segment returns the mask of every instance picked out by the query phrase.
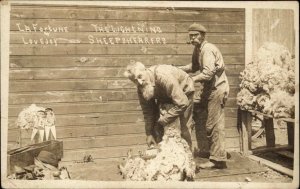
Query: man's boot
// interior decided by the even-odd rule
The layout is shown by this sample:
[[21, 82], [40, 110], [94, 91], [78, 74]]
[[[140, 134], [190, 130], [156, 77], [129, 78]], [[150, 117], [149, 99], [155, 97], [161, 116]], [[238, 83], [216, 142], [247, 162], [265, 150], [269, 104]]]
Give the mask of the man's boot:
[[211, 160], [205, 163], [202, 163], [198, 165], [199, 168], [204, 169], [214, 168], [219, 169], [223, 169], [227, 168], [226, 162], [224, 161], [217, 161]]

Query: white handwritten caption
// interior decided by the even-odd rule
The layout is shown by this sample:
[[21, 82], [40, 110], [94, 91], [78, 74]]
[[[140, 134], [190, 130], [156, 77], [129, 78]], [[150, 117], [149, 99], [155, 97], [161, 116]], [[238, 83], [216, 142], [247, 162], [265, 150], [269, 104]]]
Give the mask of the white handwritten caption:
[[[162, 44], [160, 45], [167, 44], [166, 37], [156, 36], [154, 35], [163, 34], [162, 29], [158, 26], [147, 26], [147, 22], [141, 22], [134, 25], [127, 26], [111, 25], [90, 24], [94, 31], [94, 33], [110, 33], [119, 34], [119, 36], [113, 37], [102, 37], [96, 36], [91, 34], [87, 35], [87, 43], [92, 44], [106, 45], [125, 44]], [[78, 44], [83, 42], [79, 39], [70, 39], [59, 37], [60, 38], [50, 37], [51, 33], [68, 33], [69, 31], [68, 26], [53, 26], [49, 25], [45, 26], [41, 26], [37, 24], [24, 24], [16, 23], [17, 28], [20, 32], [29, 33], [42, 33], [45, 37], [27, 37], [21, 36], [23, 44], [28, 45], [52, 45], [57, 46], [60, 42]], [[151, 34], [151, 36], [137, 36], [135, 34]], [[129, 35], [134, 34], [135, 36], [131, 36]], [[124, 34], [128, 36], [121, 36]]]

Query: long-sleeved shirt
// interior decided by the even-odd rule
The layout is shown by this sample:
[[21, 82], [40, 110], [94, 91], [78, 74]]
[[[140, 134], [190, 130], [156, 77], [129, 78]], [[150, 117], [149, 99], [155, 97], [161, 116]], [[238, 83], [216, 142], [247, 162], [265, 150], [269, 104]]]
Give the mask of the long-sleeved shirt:
[[189, 103], [188, 97], [187, 96], [195, 90], [193, 82], [190, 76], [182, 70], [170, 65], [159, 65], [150, 67], [148, 71], [152, 72], [154, 76], [154, 94], [153, 98], [149, 100], [145, 100], [140, 90], [138, 88], [138, 93], [139, 99], [142, 109], [144, 115], [146, 135], [152, 135], [152, 129], [158, 118], [159, 114], [158, 106], [156, 102], [161, 103], [167, 103], [174, 104], [174, 107], [168, 110], [169, 111], [160, 118], [165, 124], [169, 123], [173, 121], [181, 114], [185, 111]]
[[[202, 82], [204, 87], [203, 90], [207, 90], [213, 88], [213, 87], [217, 88], [220, 84], [224, 83], [228, 86], [226, 90], [228, 90], [227, 93], [229, 93], [229, 89], [228, 81], [227, 77], [225, 73], [225, 67], [223, 58], [221, 53], [218, 48], [214, 45], [205, 41], [199, 46], [195, 46], [192, 57], [192, 63], [186, 66], [182, 67], [183, 70], [189, 73], [192, 72], [192, 73], [196, 73], [197, 71], [197, 74], [193, 77], [195, 82]], [[197, 98], [197, 96], [194, 97]]]

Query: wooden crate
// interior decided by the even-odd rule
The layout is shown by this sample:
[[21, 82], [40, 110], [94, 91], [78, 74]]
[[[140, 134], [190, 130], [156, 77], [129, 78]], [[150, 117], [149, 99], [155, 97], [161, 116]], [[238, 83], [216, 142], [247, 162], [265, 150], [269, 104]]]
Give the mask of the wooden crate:
[[14, 166], [24, 167], [30, 165], [34, 164], [34, 157], [37, 157], [41, 151], [47, 151], [52, 153], [56, 155], [59, 160], [61, 160], [63, 156], [63, 141], [51, 140], [49, 141], [45, 141], [40, 143], [34, 144], [19, 148], [8, 151], [7, 156], [7, 167], [8, 165], [7, 171], [7, 175], [13, 174], [14, 172]]
[[[287, 123], [288, 145], [284, 145], [278, 146], [275, 145], [275, 137], [273, 119], [274, 119], [272, 116], [255, 111], [251, 110], [247, 111], [239, 109], [238, 111], [239, 123], [240, 141], [242, 154], [247, 155], [251, 154], [252, 153], [259, 153], [263, 152], [272, 151], [287, 150], [294, 149], [294, 130], [295, 120], [290, 118], [280, 118], [276, 120], [281, 120], [286, 122]], [[251, 130], [252, 126], [251, 124], [252, 116], [255, 115], [259, 115], [263, 117], [263, 119], [262, 123], [264, 128], [265, 128], [266, 140], [266, 145], [264, 148], [256, 149], [252, 149], [251, 144]]]

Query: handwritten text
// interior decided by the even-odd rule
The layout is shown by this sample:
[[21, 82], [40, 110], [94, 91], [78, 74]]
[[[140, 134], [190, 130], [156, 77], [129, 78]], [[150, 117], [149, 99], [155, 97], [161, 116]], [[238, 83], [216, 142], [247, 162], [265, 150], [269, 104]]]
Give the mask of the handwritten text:
[[131, 37], [127, 38], [123, 37], [103, 37], [99, 38], [92, 35], [89, 35], [88, 37], [90, 45], [91, 44], [97, 44], [106, 45], [111, 44], [109, 45], [120, 44], [166, 44], [166, 39], [163, 37], [138, 37], [140, 36], [135, 37]]

